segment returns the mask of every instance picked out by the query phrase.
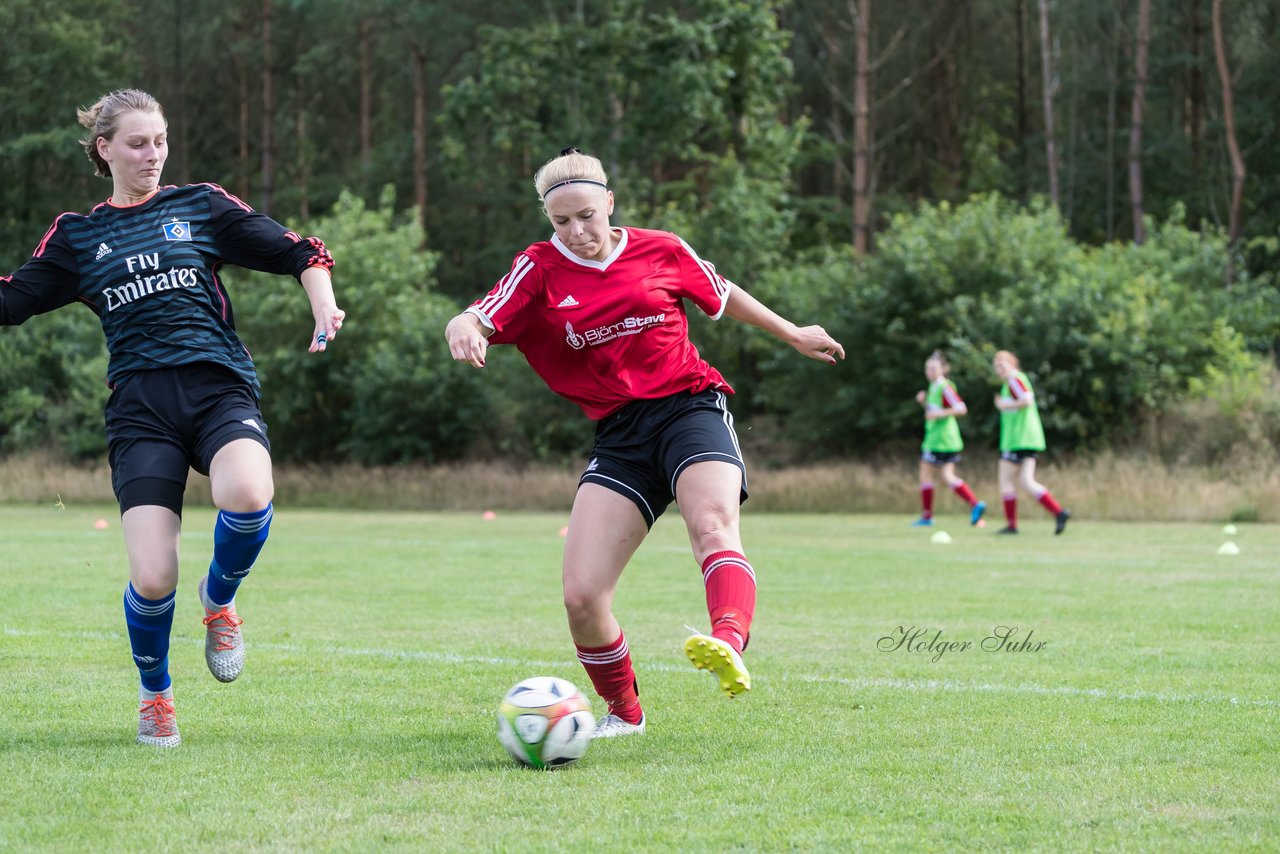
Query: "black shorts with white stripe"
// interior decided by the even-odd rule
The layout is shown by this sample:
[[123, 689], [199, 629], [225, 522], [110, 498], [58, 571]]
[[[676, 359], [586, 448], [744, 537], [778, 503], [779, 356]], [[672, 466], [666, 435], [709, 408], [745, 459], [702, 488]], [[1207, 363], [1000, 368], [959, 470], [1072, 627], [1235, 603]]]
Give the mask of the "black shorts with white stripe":
[[674, 498], [678, 479], [691, 464], [707, 461], [721, 461], [737, 466], [742, 473], [739, 502], [747, 499], [746, 470], [725, 395], [721, 391], [708, 390], [692, 394], [684, 392], [662, 398], [633, 401], [598, 422], [589, 464], [578, 483], [596, 483], [633, 500], [650, 528]]

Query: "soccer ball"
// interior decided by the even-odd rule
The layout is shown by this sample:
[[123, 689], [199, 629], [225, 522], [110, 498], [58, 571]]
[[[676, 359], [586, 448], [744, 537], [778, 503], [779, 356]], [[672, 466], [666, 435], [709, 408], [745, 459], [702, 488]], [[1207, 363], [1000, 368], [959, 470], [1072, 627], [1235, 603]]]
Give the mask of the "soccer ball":
[[569, 764], [581, 758], [589, 746], [595, 722], [588, 699], [571, 683], [564, 679], [543, 676], [526, 679], [513, 686], [504, 697], [498, 713], [498, 737], [504, 748], [517, 762], [536, 768], [553, 768]]

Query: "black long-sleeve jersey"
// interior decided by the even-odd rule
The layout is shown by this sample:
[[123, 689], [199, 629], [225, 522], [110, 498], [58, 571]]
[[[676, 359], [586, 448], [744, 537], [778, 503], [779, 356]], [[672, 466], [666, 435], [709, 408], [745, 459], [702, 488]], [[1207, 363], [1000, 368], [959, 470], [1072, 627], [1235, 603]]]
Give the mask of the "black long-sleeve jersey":
[[308, 266], [333, 267], [333, 259], [319, 238], [301, 238], [217, 185], [164, 186], [144, 202], [126, 208], [103, 201], [87, 215], [66, 212], [57, 218], [29, 260], [11, 276], [0, 276], [0, 325], [19, 325], [31, 317], [79, 301], [89, 306], [100, 318], [109, 352], [108, 383], [113, 388], [133, 372], [208, 361], [226, 366], [244, 378], [258, 395], [259, 385], [252, 359], [236, 333], [231, 303], [217, 272], [224, 263], [298, 278]]

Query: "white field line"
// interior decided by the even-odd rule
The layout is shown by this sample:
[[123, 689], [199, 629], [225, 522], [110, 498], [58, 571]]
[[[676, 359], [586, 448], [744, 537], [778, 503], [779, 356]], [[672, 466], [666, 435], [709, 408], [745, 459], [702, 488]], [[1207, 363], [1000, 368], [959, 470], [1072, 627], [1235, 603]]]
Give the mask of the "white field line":
[[[1024, 683], [1018, 684], [977, 683], [938, 679], [907, 679], [884, 677], [844, 677], [807, 674], [784, 673], [771, 678], [782, 682], [839, 685], [854, 691], [875, 689], [930, 693], [979, 693], [1076, 697], [1112, 701], [1155, 702], [1169, 704], [1222, 704], [1247, 707], [1280, 708], [1280, 700], [1240, 697], [1218, 693], [1192, 693], [1184, 694], [1142, 691], [1126, 691], [1068, 686], [1047, 686]], [[541, 660], [523, 658], [465, 655], [447, 652], [369, 648], [331, 647], [323, 650], [325, 655], [443, 663], [464, 665], [511, 666], [550, 670], [576, 664], [575, 659]], [[123, 633], [103, 632], [51, 632], [16, 629], [6, 626], [0, 629], [0, 634], [15, 637], [49, 636], [126, 643], [127, 639]], [[314, 647], [252, 641], [246, 647], [304, 655], [316, 652]], [[687, 666], [648, 661], [641, 665], [643, 670], [694, 675], [703, 675]], [[203, 638], [173, 637], [171, 644], [203, 644]], [[771, 679], [757, 675], [752, 678], [757, 684], [766, 683]]]

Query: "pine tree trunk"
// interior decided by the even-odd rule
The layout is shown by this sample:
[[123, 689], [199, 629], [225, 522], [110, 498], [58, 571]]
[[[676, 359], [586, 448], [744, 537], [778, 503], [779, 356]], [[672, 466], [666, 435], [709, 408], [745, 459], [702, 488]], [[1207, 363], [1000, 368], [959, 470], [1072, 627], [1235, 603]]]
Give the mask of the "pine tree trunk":
[[1147, 67], [1150, 32], [1150, 0], [1139, 0], [1135, 58], [1135, 80], [1133, 97], [1129, 146], [1129, 182], [1135, 244], [1142, 244], [1145, 238], [1143, 195], [1142, 152], [1143, 120], [1147, 79]]
[[419, 220], [425, 233], [426, 223], [425, 218], [428, 193], [426, 161], [426, 102], [427, 98], [426, 81], [426, 60], [424, 47], [416, 43], [412, 46], [413, 62], [413, 165], [415, 196], [415, 204], [418, 208]]
[[[1191, 64], [1188, 83], [1187, 126], [1186, 132], [1189, 140], [1190, 150], [1191, 187], [1197, 190], [1201, 187], [1204, 110], [1206, 94], [1202, 58], [1204, 35], [1201, 0], [1191, 0]], [[1194, 228], [1198, 223], [1198, 213], [1194, 208], [1190, 211], [1189, 222]]]
[[228, 52], [235, 72], [237, 105], [237, 142], [234, 187], [235, 193], [241, 200], [248, 200], [251, 187], [250, 146], [250, 119], [251, 115], [250, 90], [250, 70], [243, 46], [250, 44], [251, 22], [248, 18], [249, 11], [241, 9], [234, 19], [232, 26], [232, 44]]
[[274, 176], [273, 165], [274, 85], [272, 66], [273, 60], [271, 46], [272, 15], [271, 0], [263, 0], [262, 14], [263, 54], [262, 154], [261, 197], [260, 212], [271, 215]]
[[1117, 130], [1117, 112], [1119, 67], [1121, 50], [1119, 15], [1112, 10], [1112, 44], [1108, 65], [1107, 113], [1106, 136], [1106, 186], [1105, 209], [1105, 231], [1106, 239], [1109, 243], [1114, 237], [1115, 217], [1116, 154], [1115, 149]]
[[1017, 145], [1021, 160], [1021, 167], [1018, 178], [1019, 195], [1025, 201], [1029, 194], [1030, 161], [1027, 143], [1028, 129], [1027, 102], [1027, 81], [1024, 0], [1014, 0], [1016, 16], [1017, 76], [1017, 103], [1016, 107], [1017, 129]]
[[311, 175], [311, 161], [307, 136], [307, 122], [306, 95], [303, 75], [298, 75], [296, 86], [296, 118], [295, 122], [296, 138], [296, 153], [298, 172], [297, 180], [299, 197], [298, 210], [300, 218], [304, 220], [310, 218], [309, 201], [309, 183]]
[[1212, 23], [1215, 57], [1222, 88], [1224, 131], [1231, 163], [1232, 179], [1232, 193], [1228, 232], [1230, 243], [1235, 244], [1240, 237], [1242, 200], [1246, 169], [1236, 136], [1232, 85], [1222, 27], [1222, 0], [1213, 0], [1212, 11]]
[[[929, 77], [932, 91], [930, 100], [937, 104], [933, 125], [937, 159], [947, 174], [948, 182], [944, 187], [948, 191], [957, 186], [963, 159], [963, 154], [959, 137], [960, 113], [954, 56], [953, 37], [940, 26], [931, 28], [933, 61], [930, 68]], [[949, 8], [952, 4], [952, 0], [940, 0], [941, 5]], [[957, 22], [949, 26], [960, 26]]]
[[[1064, 164], [1065, 168], [1065, 193], [1064, 214], [1067, 221], [1072, 221], [1074, 217], [1074, 197], [1077, 154], [1079, 147], [1079, 138], [1078, 87], [1072, 87], [1068, 96], [1067, 115], [1067, 132], [1065, 136]], [[1071, 61], [1073, 72], [1078, 61], [1078, 53], [1073, 46]]]
[[[616, 91], [610, 93], [610, 116], [611, 120], [610, 135], [609, 175], [619, 175], [623, 170], [619, 156], [625, 141], [625, 130], [626, 108], [623, 98]], [[626, 203], [615, 203], [615, 221], [625, 222], [627, 218], [627, 210]]]
[[857, 18], [855, 22], [856, 64], [854, 95], [854, 188], [853, 192], [854, 224], [853, 233], [855, 250], [859, 254], [866, 254], [870, 248], [871, 197], [869, 76], [870, 72], [869, 39], [871, 0], [857, 0]]
[[[829, 94], [828, 99], [830, 110], [828, 122], [833, 143], [832, 174], [832, 195], [842, 195], [848, 169], [848, 164], [843, 161], [845, 145], [842, 101], [834, 94]], [[840, 77], [839, 68], [842, 50], [839, 41], [833, 34], [837, 32], [836, 16], [832, 14], [831, 19], [821, 21], [819, 25], [827, 29], [822, 38], [827, 46], [827, 85], [832, 90], [840, 88], [838, 84]]]
[[236, 63], [238, 90], [238, 111], [239, 115], [238, 132], [237, 176], [237, 195], [242, 199], [249, 199], [250, 183], [250, 124], [249, 75], [245, 61], [241, 58], [237, 58]]
[[360, 161], [363, 173], [362, 180], [366, 180], [371, 161], [371, 127], [373, 74], [372, 67], [372, 50], [373, 28], [372, 20], [367, 17], [361, 20], [359, 28], [359, 54], [360, 98], [359, 107]]
[[179, 184], [189, 183], [189, 122], [186, 115], [186, 107], [189, 96], [187, 91], [183, 42], [183, 0], [177, 0], [173, 3], [174, 13], [173, 62], [173, 75], [175, 98], [172, 107], [171, 117], [177, 132], [176, 170]]
[[1054, 112], [1053, 100], [1055, 87], [1054, 83], [1048, 0], [1039, 0], [1039, 11], [1042, 64], [1042, 85], [1045, 122], [1045, 140], [1047, 167], [1051, 200], [1054, 207], [1059, 208], [1058, 164], [1055, 145]]

